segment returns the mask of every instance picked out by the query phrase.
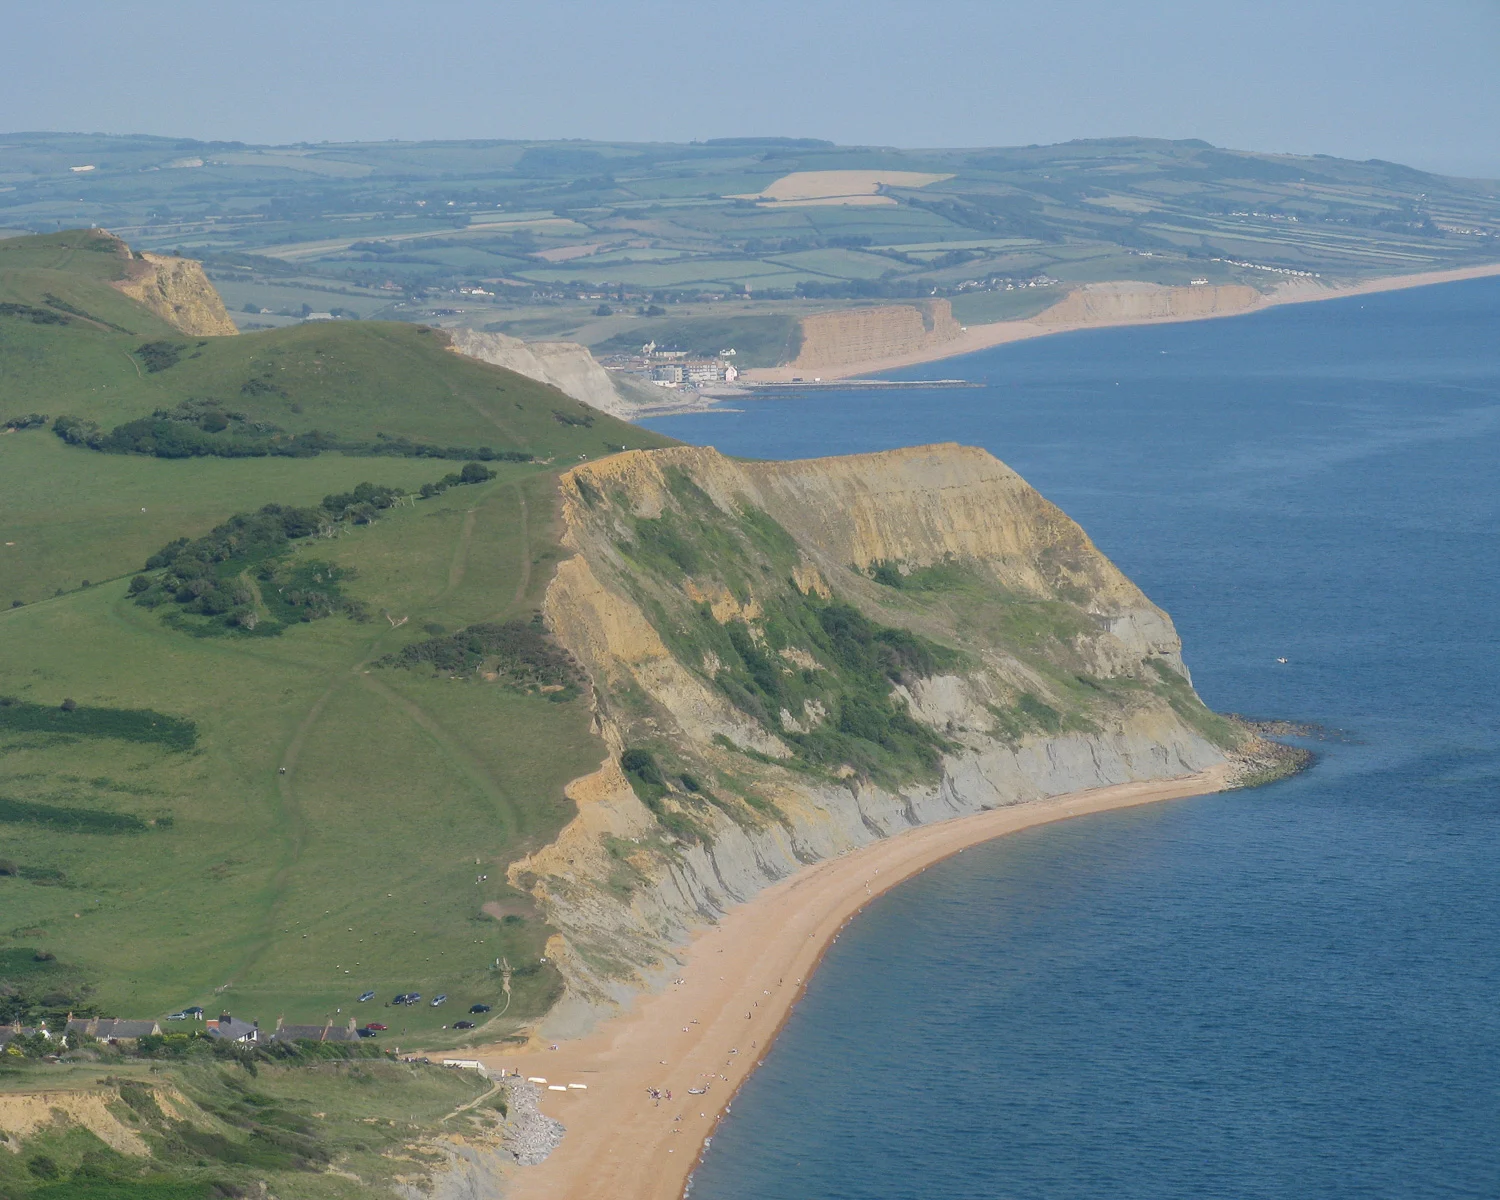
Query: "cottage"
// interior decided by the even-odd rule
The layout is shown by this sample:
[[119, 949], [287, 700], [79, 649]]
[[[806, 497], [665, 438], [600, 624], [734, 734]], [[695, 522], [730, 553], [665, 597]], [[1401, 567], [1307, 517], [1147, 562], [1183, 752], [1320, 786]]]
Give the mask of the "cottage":
[[0, 1025], [0, 1050], [4, 1049], [17, 1037], [32, 1037], [39, 1035], [50, 1041], [52, 1036], [45, 1023], [36, 1028], [24, 1027], [17, 1023], [9, 1025]]
[[276, 1029], [269, 1039], [276, 1042], [287, 1043], [303, 1040], [319, 1042], [356, 1042], [360, 1040], [357, 1032], [355, 1019], [351, 1018], [346, 1027], [335, 1027], [330, 1020], [321, 1025], [286, 1024], [282, 1018], [278, 1018]]
[[65, 1033], [104, 1041], [111, 1045], [132, 1044], [146, 1036], [161, 1035], [160, 1025], [154, 1020], [140, 1020], [105, 1018], [76, 1019], [69, 1017]]
[[263, 1039], [257, 1022], [246, 1022], [233, 1018], [228, 1012], [222, 1012], [218, 1018], [205, 1021], [206, 1033], [213, 1038], [247, 1044], [258, 1043]]

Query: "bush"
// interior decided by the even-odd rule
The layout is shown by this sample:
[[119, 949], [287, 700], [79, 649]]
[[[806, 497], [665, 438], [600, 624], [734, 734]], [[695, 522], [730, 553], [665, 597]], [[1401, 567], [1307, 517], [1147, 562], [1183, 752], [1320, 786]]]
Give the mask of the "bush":
[[177, 364], [188, 347], [184, 344], [167, 341], [156, 341], [142, 344], [135, 352], [148, 373], [156, 373], [169, 369]]
[[502, 624], [478, 623], [450, 635], [440, 634], [412, 644], [379, 660], [377, 666], [410, 668], [430, 663], [436, 672], [447, 675], [470, 674], [489, 663], [511, 688], [529, 694], [545, 692], [550, 699], [565, 700], [576, 696], [586, 679], [574, 659], [547, 634], [539, 623], [514, 620]]
[[[448, 447], [379, 435], [371, 442], [347, 440], [317, 429], [295, 435], [265, 421], [252, 421], [247, 414], [224, 408], [217, 400], [192, 398], [171, 409], [161, 409], [103, 432], [95, 422], [64, 415], [53, 421], [53, 430], [64, 442], [108, 453], [137, 454], [172, 459], [207, 456], [233, 458], [273, 456], [303, 458], [334, 450], [351, 455], [532, 462], [534, 455], [520, 450], [496, 450], [491, 447]], [[254, 395], [269, 392], [285, 395], [284, 390], [262, 380], [252, 379], [241, 387], [242, 394]]]
[[45, 1180], [55, 1180], [61, 1176], [61, 1169], [53, 1159], [43, 1154], [37, 1154], [27, 1160], [27, 1169], [35, 1177]]
[[0, 316], [7, 316], [29, 321], [34, 324], [43, 325], [65, 325], [70, 323], [68, 318], [51, 310], [14, 302], [0, 302]]
[[[278, 634], [289, 624], [319, 619], [340, 611], [359, 621], [369, 617], [362, 604], [343, 595], [340, 584], [353, 577], [353, 570], [318, 561], [289, 562], [285, 558], [291, 542], [333, 529], [338, 523], [369, 524], [406, 497], [405, 489], [365, 482], [346, 493], [326, 495], [317, 508], [267, 504], [255, 513], [238, 513], [193, 542], [181, 537], [165, 545], [145, 562], [144, 569], [160, 576], [137, 575], [129, 586], [129, 593], [142, 607], [177, 606], [171, 619], [208, 618], [190, 625], [198, 633], [244, 632], [262, 636]], [[423, 498], [459, 485], [484, 482], [496, 473], [476, 461], [432, 484], [422, 485]], [[246, 584], [244, 573], [254, 567], [257, 589]]]

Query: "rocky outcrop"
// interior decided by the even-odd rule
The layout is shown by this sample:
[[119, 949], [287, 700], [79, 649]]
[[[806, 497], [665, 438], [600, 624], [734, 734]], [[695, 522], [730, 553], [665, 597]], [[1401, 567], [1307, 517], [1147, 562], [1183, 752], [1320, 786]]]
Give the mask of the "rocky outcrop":
[[556, 388], [571, 397], [608, 414], [627, 418], [662, 399], [646, 385], [635, 385], [606, 371], [583, 345], [569, 342], [528, 342], [500, 333], [487, 333], [461, 327], [450, 330], [452, 348], [457, 352], [507, 369]]
[[802, 345], [792, 367], [805, 370], [830, 369], [936, 350], [958, 337], [961, 329], [947, 300], [935, 299], [912, 305], [895, 305], [860, 308], [813, 314], [801, 319]]
[[196, 260], [145, 253], [130, 258], [124, 278], [113, 283], [118, 290], [141, 303], [156, 315], [185, 334], [193, 336], [232, 336], [238, 332], [227, 312], [222, 299]]
[[1077, 325], [1186, 320], [1244, 312], [1265, 302], [1261, 293], [1247, 285], [1167, 286], [1141, 282], [1107, 282], [1088, 284], [1071, 292], [1064, 298], [1031, 320], [1040, 325]]
[[[1204, 708], [1193, 692], [1170, 619], [1096, 549], [1078, 526], [984, 450], [948, 445], [853, 457], [780, 463], [732, 461], [708, 448], [628, 452], [571, 470], [561, 480], [565, 543], [574, 553], [555, 575], [544, 605], [549, 626], [594, 680], [597, 726], [610, 752], [598, 770], [568, 790], [579, 812], [555, 842], [511, 866], [511, 881], [533, 893], [558, 931], [547, 951], [567, 979], [568, 999], [554, 1012], [552, 1032], [565, 1033], [664, 970], [691, 929], [802, 866], [919, 824], [1084, 788], [1189, 774], [1220, 763], [1243, 735]], [[889, 672], [885, 698], [840, 691], [841, 668], [821, 622], [840, 604], [852, 605], [875, 642], [933, 647], [927, 666]], [[924, 766], [878, 749], [838, 761], [861, 706], [893, 705], [943, 746]], [[653, 754], [662, 786], [625, 774], [620, 756], [631, 747]], [[733, 657], [742, 651], [759, 685]]]

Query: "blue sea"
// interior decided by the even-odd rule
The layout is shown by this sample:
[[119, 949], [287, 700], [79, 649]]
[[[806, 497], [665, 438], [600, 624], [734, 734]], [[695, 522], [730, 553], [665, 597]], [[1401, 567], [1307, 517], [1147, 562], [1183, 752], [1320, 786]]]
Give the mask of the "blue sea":
[[971, 849], [873, 903], [834, 946], [765, 1062], [736, 1099], [693, 1182], [692, 1200], [1104, 1200], [1500, 1197], [1500, 319], [1500, 281], [1486, 280], [1278, 309], [1232, 320], [1058, 335], [891, 376], [961, 376], [985, 384], [974, 390], [843, 391], [734, 403], [741, 410], [655, 420], [656, 429], [737, 455], [802, 458], [949, 440], [986, 446], [1065, 510], [1176, 620], [1200, 694], [1216, 709], [1316, 723], [1329, 730], [1310, 773], [1263, 789], [1174, 802], [1037, 829]]

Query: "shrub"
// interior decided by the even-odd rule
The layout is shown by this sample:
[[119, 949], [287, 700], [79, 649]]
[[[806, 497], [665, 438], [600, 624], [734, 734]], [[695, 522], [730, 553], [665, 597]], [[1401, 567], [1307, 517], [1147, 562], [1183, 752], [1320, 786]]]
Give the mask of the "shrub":
[[408, 646], [379, 660], [377, 666], [410, 668], [422, 664], [431, 664], [435, 671], [448, 675], [473, 673], [488, 662], [512, 689], [529, 694], [547, 691], [549, 698], [572, 699], [585, 681], [583, 673], [569, 653], [557, 644], [539, 623], [514, 620], [502, 624], [479, 623], [450, 634], [438, 634]]
[[141, 345], [135, 352], [148, 373], [156, 373], [169, 369], [177, 364], [188, 347], [184, 344], [168, 341], [153, 341]]
[[34, 324], [43, 325], [65, 325], [71, 323], [67, 317], [47, 309], [24, 304], [9, 302], [0, 302], [0, 316], [7, 316], [29, 321]]
[[[491, 461], [533, 461], [533, 454], [518, 450], [496, 450], [491, 447], [448, 447], [380, 435], [368, 442], [344, 439], [317, 429], [294, 435], [266, 421], [253, 421], [245, 413], [227, 409], [213, 399], [189, 399], [173, 409], [161, 409], [103, 432], [95, 422], [62, 415], [53, 422], [54, 432], [66, 442], [107, 453], [138, 454], [172, 459], [209, 456], [231, 458], [275, 456], [301, 458], [335, 450], [351, 455], [413, 457]], [[253, 379], [241, 386], [243, 394], [286, 393], [273, 384]]]
[[[291, 542], [333, 529], [338, 523], [369, 524], [404, 498], [405, 489], [363, 481], [349, 492], [326, 495], [318, 507], [295, 507], [269, 503], [256, 512], [237, 514], [196, 540], [174, 539], [145, 561], [145, 572], [161, 572], [155, 579], [141, 574], [129, 584], [129, 594], [143, 607], [176, 606], [170, 618], [201, 634], [236, 631], [263, 636], [278, 634], [289, 624], [319, 619], [340, 611], [357, 620], [369, 619], [363, 604], [344, 596], [340, 585], [353, 577], [353, 570], [318, 561], [289, 562], [285, 557]], [[444, 477], [435, 490], [493, 479], [494, 472], [476, 462]], [[245, 583], [246, 569], [255, 569], [256, 589]], [[425, 484], [421, 495], [434, 495], [435, 485]]]

